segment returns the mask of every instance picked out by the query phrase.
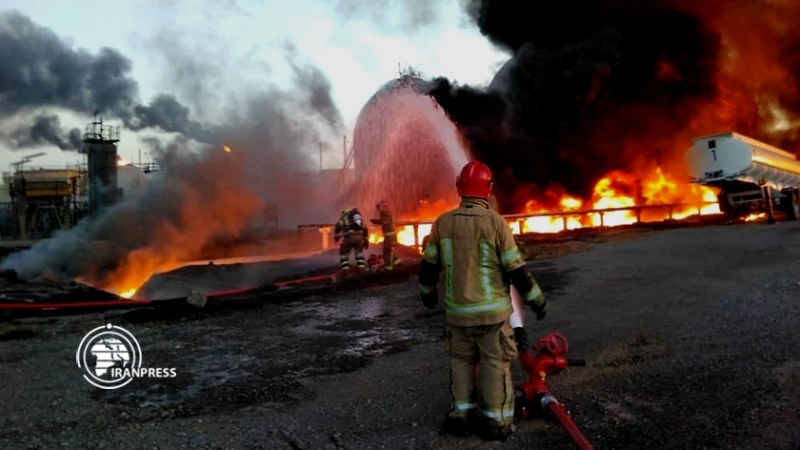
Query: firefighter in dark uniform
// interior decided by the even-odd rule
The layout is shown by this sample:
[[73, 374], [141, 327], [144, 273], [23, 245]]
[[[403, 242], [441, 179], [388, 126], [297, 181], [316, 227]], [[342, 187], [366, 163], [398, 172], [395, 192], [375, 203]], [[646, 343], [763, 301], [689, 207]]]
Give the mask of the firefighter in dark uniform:
[[400, 261], [394, 257], [393, 250], [397, 243], [396, 229], [393, 215], [386, 200], [381, 200], [375, 206], [380, 217], [371, 219], [372, 223], [381, 226], [383, 237], [383, 270], [392, 270], [394, 265]]
[[514, 415], [514, 391], [510, 367], [517, 354], [516, 335], [509, 322], [512, 311], [509, 282], [519, 291], [528, 306], [536, 312], [538, 320], [544, 319], [547, 304], [541, 289], [528, 271], [509, 225], [501, 215], [490, 209], [489, 201], [493, 175], [488, 167], [479, 162], [473, 161], [464, 166], [456, 182], [458, 192], [462, 200], [458, 208], [443, 214], [433, 223], [419, 272], [419, 284], [423, 304], [430, 309], [437, 308], [440, 271], [444, 273], [443, 283], [446, 329], [445, 348], [450, 357], [450, 387], [452, 403], [445, 420], [446, 429], [457, 434], [467, 434], [476, 424], [478, 433], [486, 440], [503, 440], [511, 433]]
[[355, 208], [342, 210], [342, 214], [335, 226], [335, 241], [338, 243], [341, 238], [340, 249], [340, 269], [345, 272], [350, 269], [349, 258], [351, 250], [355, 252], [355, 261], [357, 269], [364, 269], [366, 266], [363, 251], [369, 247], [368, 234], [368, 230], [358, 209]]

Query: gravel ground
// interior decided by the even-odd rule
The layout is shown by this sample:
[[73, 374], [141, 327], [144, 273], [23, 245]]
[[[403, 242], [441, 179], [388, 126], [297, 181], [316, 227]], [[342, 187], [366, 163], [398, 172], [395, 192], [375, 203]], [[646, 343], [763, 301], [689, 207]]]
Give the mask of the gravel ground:
[[[448, 405], [446, 356], [443, 351], [443, 311], [428, 311], [419, 304], [414, 276], [390, 284], [348, 283], [337, 289], [282, 296], [271, 292], [243, 306], [198, 311], [114, 313], [20, 319], [0, 324], [0, 448], [235, 449], [484, 449], [572, 448], [569, 440], [556, 423], [538, 418], [517, 423], [517, 431], [506, 443], [486, 443], [475, 437], [458, 438], [440, 433], [441, 418]], [[556, 330], [570, 339], [570, 356], [588, 360], [586, 368], [571, 368], [549, 380], [552, 391], [568, 408], [577, 424], [597, 449], [800, 449], [800, 244], [800, 224], [781, 223], [707, 227], [664, 231], [625, 240], [582, 246], [580, 252], [554, 259], [536, 260], [530, 266], [552, 301], [549, 315], [543, 322], [527, 321], [531, 338]], [[145, 367], [175, 367], [179, 375], [173, 379], [138, 379], [122, 389], [105, 391], [89, 386], [75, 365], [75, 351], [84, 333], [108, 321], [134, 332], [142, 347]], [[516, 379], [524, 379], [520, 368], [515, 364]]]

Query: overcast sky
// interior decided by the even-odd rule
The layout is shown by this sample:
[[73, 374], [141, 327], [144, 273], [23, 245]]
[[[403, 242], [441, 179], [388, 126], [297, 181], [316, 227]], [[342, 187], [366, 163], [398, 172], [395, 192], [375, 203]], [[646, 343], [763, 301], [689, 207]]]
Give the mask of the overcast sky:
[[[486, 85], [508, 56], [490, 44], [467, 18], [458, 1], [430, 0], [200, 0], [196, 1], [156, 0], [99, 1], [95, 0], [3, 0], [2, 11], [16, 10], [77, 48], [83, 48], [95, 55], [101, 47], [112, 47], [133, 61], [132, 76], [137, 81], [141, 99], [145, 103], [157, 94], [171, 94], [192, 110], [193, 118], [203, 121], [217, 120], [229, 95], [240, 94], [259, 87], [288, 85], [292, 73], [285, 56], [287, 47], [294, 46], [299, 62], [316, 65], [330, 79], [333, 100], [343, 116], [347, 129], [351, 130], [361, 107], [380, 86], [397, 75], [398, 64], [414, 66], [427, 77], [444, 76], [461, 83]], [[38, 159], [32, 165], [50, 166], [80, 161], [76, 154], [49, 147], [47, 156]], [[123, 157], [135, 156], [141, 143], [132, 132], [124, 132], [119, 151]], [[5, 172], [13, 160], [42, 149], [36, 148], [13, 152], [0, 144], [0, 166]], [[65, 117], [65, 125], [82, 127], [87, 120], [83, 117]], [[341, 164], [341, 152], [333, 152], [326, 166]]]

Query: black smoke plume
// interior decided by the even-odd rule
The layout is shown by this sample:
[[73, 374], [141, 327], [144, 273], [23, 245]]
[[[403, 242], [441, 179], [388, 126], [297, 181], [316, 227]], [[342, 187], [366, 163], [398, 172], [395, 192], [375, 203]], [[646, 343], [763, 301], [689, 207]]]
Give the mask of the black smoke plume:
[[33, 126], [29, 128], [25, 127], [17, 130], [10, 142], [20, 148], [39, 146], [48, 144], [57, 146], [60, 150], [68, 150], [75, 151], [80, 150], [82, 143], [82, 135], [79, 129], [74, 128], [67, 132], [61, 128], [59, 116], [51, 114], [43, 114], [34, 118], [33, 122]]
[[[249, 87], [227, 90], [221, 122], [202, 125], [193, 119], [189, 110], [170, 95], [157, 96], [148, 106], [136, 101], [136, 83], [129, 78], [130, 62], [123, 58], [106, 58], [119, 53], [109, 50], [96, 57], [71, 50], [51, 32], [35, 25], [17, 13], [3, 15], [0, 30], [0, 64], [9, 61], [12, 55], [22, 67], [0, 72], [0, 119], [29, 107], [60, 107], [75, 111], [92, 110], [99, 100], [131, 129], [155, 128], [180, 134], [168, 142], [150, 136], [143, 139], [164, 170], [154, 173], [139, 191], [124, 193], [121, 200], [93, 217], [4, 259], [0, 267], [15, 270], [23, 279], [51, 278], [80, 280], [118, 293], [139, 287], [152, 273], [168, 270], [181, 263], [204, 257], [203, 249], [222, 241], [238, 238], [262, 223], [267, 205], [279, 205], [283, 224], [308, 212], [333, 207], [324, 190], [310, 191], [307, 173], [321, 141], [337, 141], [342, 134], [341, 115], [331, 100], [330, 83], [318, 69], [302, 62], [296, 53], [288, 61], [296, 71], [295, 84], [287, 89]], [[17, 139], [33, 142], [71, 142], [56, 139], [62, 134], [57, 117], [43, 115]], [[58, 61], [75, 65], [75, 70], [65, 72], [65, 79], [55, 77], [51, 67]], [[200, 92], [222, 91], [216, 80], [195, 79]], [[110, 78], [92, 85], [89, 67], [100, 65]], [[188, 138], [211, 140], [215, 145], [197, 145]], [[4, 43], [14, 43], [28, 47], [19, 50]], [[33, 80], [24, 76], [26, 70], [34, 72]], [[199, 67], [209, 62], [197, 61], [189, 65]], [[223, 151], [223, 142], [231, 151]], [[129, 89], [112, 88], [127, 85]]]
[[[688, 2], [680, 0], [575, 0], [560, 2], [521, 0], [488, 0], [468, 2], [467, 11], [471, 11], [482, 33], [513, 56], [486, 90], [454, 85], [441, 78], [432, 94], [462, 129], [475, 155], [497, 171], [501, 202], [510, 210], [519, 209], [525, 197], [557, 184], [574, 195], [590, 198], [593, 185], [607, 172], [617, 169], [632, 171], [658, 165], [677, 165], [692, 137], [731, 129], [795, 151], [798, 122], [779, 130], [769, 125], [778, 119], [771, 107], [777, 105], [791, 118], [800, 118], [800, 66], [800, 3], [750, 0]], [[782, 83], [754, 82], [771, 76]], [[739, 35], [746, 23], [750, 42]]]
[[331, 95], [331, 85], [327, 77], [318, 67], [308, 64], [304, 64], [299, 61], [296, 48], [289, 44], [286, 48], [286, 57], [293, 71], [293, 81], [299, 92], [303, 96], [310, 111], [315, 111], [327, 124], [333, 130], [341, 130], [344, 122], [340, 112], [336, 106]]
[[[50, 30], [36, 24], [25, 15], [13, 11], [0, 13], [0, 111], [0, 119], [8, 117], [28, 108], [55, 107], [86, 115], [99, 111], [101, 115], [120, 119], [126, 127], [135, 130], [150, 128], [179, 133], [199, 141], [210, 142], [210, 136], [201, 124], [189, 118], [189, 111], [172, 96], [164, 95], [158, 96], [148, 105], [141, 104], [138, 97], [138, 83], [131, 77], [132, 61], [114, 49], [103, 48], [95, 56], [84, 50], [75, 50]], [[52, 133], [54, 120], [40, 117], [33, 122], [37, 130], [23, 131], [22, 135], [29, 134], [31, 139], [21, 141], [20, 146], [36, 141], [53, 143], [65, 150], [77, 148], [71, 142], [74, 132], [57, 136]]]

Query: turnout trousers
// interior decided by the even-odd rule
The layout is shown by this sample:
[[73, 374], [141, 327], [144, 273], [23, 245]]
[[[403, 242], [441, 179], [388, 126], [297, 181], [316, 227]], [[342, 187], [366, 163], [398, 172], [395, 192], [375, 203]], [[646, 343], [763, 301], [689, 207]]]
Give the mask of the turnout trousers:
[[451, 418], [465, 418], [479, 412], [489, 425], [503, 427], [509, 426], [513, 423], [514, 413], [514, 389], [511, 372], [511, 363], [518, 356], [513, 330], [507, 320], [501, 323], [492, 325], [461, 327], [447, 324], [445, 344], [446, 350], [450, 357], [451, 370], [450, 387], [453, 402], [447, 415]]
[[349, 260], [350, 251], [354, 251], [356, 267], [362, 269], [366, 267], [365, 260], [363, 254], [364, 244], [364, 240], [361, 234], [352, 233], [352, 234], [344, 236], [340, 247], [340, 269], [345, 271], [350, 269]]

